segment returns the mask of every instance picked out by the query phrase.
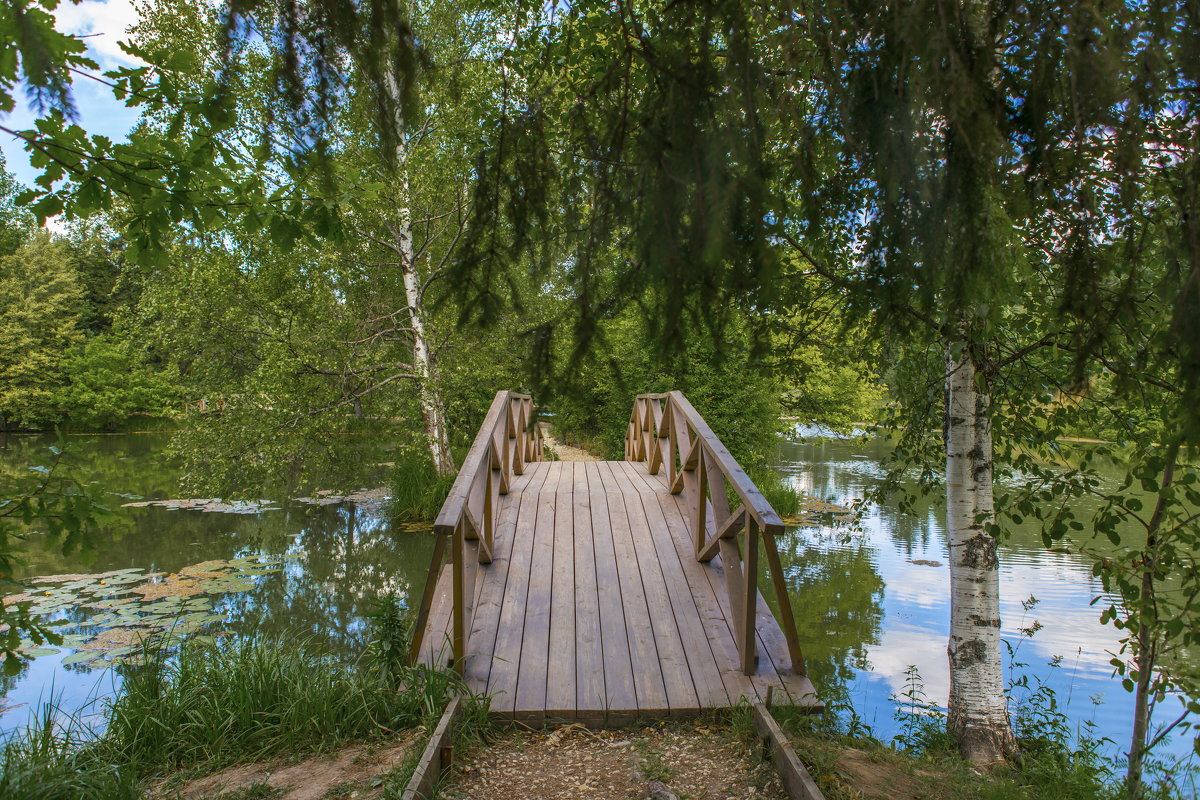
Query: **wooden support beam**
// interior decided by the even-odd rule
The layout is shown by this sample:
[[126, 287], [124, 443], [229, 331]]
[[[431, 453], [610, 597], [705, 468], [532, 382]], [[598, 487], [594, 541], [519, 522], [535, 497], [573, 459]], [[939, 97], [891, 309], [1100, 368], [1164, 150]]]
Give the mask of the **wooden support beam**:
[[701, 455], [705, 463], [705, 473], [707, 477], [710, 498], [714, 514], [714, 521], [719, 519], [724, 520], [729, 514], [729, 504], [723, 474], [720, 467], [706, 449]]
[[744, 506], [739, 506], [718, 528], [716, 534], [709, 540], [703, 546], [696, 556], [697, 561], [707, 562], [716, 556], [719, 550], [719, 539], [735, 536], [745, 525], [746, 512]]
[[683, 456], [680, 468], [673, 479], [670, 489], [672, 494], [678, 494], [685, 486], [684, 473], [693, 472], [697, 469], [703, 447], [701, 440], [697, 438], [690, 441], [689, 448]]
[[453, 535], [451, 552], [453, 576], [452, 603], [452, 643], [454, 663], [453, 668], [461, 674], [465, 664], [466, 642], [468, 631], [466, 616], [464, 549], [465, 551], [464, 523], [460, 521]]
[[453, 743], [454, 727], [462, 711], [462, 698], [456, 697], [451, 699], [428, 741], [406, 788], [402, 796], [402, 800], [434, 800], [436, 785], [439, 779], [451, 765], [453, 760]]
[[[705, 495], [706, 480], [705, 471], [705, 461], [702, 457], [695, 472], [694, 489], [688, 501], [692, 503], [693, 521], [693, 542], [697, 553], [702, 549], [706, 539], [707, 513], [708, 504]], [[699, 446], [699, 439], [696, 444]]]
[[790, 800], [825, 800], [824, 796], [799, 758], [785, 733], [766, 707], [758, 700], [751, 704], [756, 729], [763, 739]]
[[742, 571], [741, 560], [736, 538], [716, 538], [720, 549], [721, 565], [725, 575], [726, 591], [729, 602], [734, 640], [740, 656], [745, 637], [743, 632], [746, 616], [741, 608], [745, 600], [744, 580]]
[[800, 675], [807, 675], [805, 660], [800, 645], [793, 611], [776, 542], [775, 536], [768, 533], [763, 536], [763, 547], [774, 588], [779, 612], [779, 622], [787, 644], [793, 672]]
[[409, 665], [413, 667], [417, 663], [424, 637], [429, 615], [444, 559], [447, 541], [450, 537], [444, 534], [436, 534], [434, 550], [426, 580], [419, 604], [409, 651]]

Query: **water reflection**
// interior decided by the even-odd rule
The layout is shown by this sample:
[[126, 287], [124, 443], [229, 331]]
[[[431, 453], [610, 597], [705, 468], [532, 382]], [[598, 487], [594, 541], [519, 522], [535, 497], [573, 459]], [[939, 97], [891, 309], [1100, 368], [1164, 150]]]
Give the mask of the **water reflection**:
[[[394, 591], [405, 601], [423, 588], [434, 539], [428, 531], [395, 530], [380, 510], [365, 511], [352, 506], [298, 506], [249, 516], [149, 508], [127, 509], [127, 524], [101, 534], [93, 553], [64, 555], [53, 549], [32, 548], [18, 578], [69, 573], [93, 573], [133, 567], [169, 574], [205, 561], [256, 556], [286, 557], [282, 569], [253, 578], [253, 589], [213, 594], [212, 609], [226, 618], [212, 627], [231, 632], [314, 638], [334, 650], [355, 654], [365, 647], [366, 616], [374, 600], [382, 591]], [[121, 685], [118, 670], [93, 670], [80, 664], [61, 664], [68, 650], [27, 663], [19, 675], [0, 679], [0, 732], [25, 724], [30, 711], [53, 696], [66, 712], [95, 711], [95, 698], [109, 695]], [[155, 497], [173, 496], [179, 486], [170, 464], [160, 460], [164, 435], [102, 436], [72, 443], [73, 468], [90, 480], [98, 480], [115, 491]], [[6, 468], [44, 461], [45, 438], [13, 437], [0, 454]], [[63, 633], [96, 632], [90, 621], [103, 611], [74, 605], [61, 615], [69, 621]], [[17, 590], [0, 586], [0, 595]]]
[[[905, 669], [916, 664], [931, 698], [944, 704], [950, 682], [946, 658], [949, 606], [949, 578], [942, 511], [935, 498], [924, 498], [909, 515], [873, 505], [866, 510], [857, 531], [810, 527], [792, 529], [780, 542], [801, 636], [819, 692], [824, 680], [843, 678], [851, 701], [877, 735], [887, 738], [896, 733], [890, 697], [904, 690]], [[1099, 608], [1091, 603], [1104, 594], [1086, 555], [1046, 551], [1038, 528], [1029, 523], [1011, 530], [1001, 546], [1001, 606], [1003, 638], [1015, 649], [1018, 669], [1042, 677], [1055, 691], [1075, 724], [1094, 719], [1100, 734], [1122, 744], [1128, 740], [1133, 699], [1112, 676], [1111, 658], [1120, 648], [1121, 632], [1099, 623]], [[779, 470], [801, 491], [843, 505], [864, 498], [879, 484], [886, 444], [879, 440], [829, 439], [790, 440], [781, 445]], [[1191, 751], [1190, 739], [1178, 737], [1164, 746], [1164, 753], [1182, 757]], [[1042, 627], [1031, 640], [1021, 632], [1036, 620]], [[1098, 539], [1089, 545], [1100, 552], [1113, 547]], [[1032, 596], [1039, 602], [1029, 611], [1022, 603]], [[1050, 668], [1049, 662], [1061, 659], [1060, 668]]]

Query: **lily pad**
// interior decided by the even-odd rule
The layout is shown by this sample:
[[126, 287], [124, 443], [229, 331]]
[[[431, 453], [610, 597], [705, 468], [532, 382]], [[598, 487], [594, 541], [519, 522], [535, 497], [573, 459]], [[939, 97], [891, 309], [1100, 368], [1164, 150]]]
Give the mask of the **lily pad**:
[[57, 654], [60, 651], [56, 648], [52, 648], [40, 647], [41, 648], [23, 649], [20, 652], [24, 655], [33, 658]]
[[64, 657], [61, 662], [64, 665], [83, 663], [101, 658], [101, 654], [93, 651], [81, 650]]

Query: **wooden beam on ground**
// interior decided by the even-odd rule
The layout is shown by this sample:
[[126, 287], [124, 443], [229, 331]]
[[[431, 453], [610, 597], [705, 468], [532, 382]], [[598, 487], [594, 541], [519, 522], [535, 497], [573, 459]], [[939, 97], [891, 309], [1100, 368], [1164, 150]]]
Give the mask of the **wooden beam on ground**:
[[437, 781], [452, 763], [453, 755], [452, 737], [454, 724], [461, 713], [462, 698], [456, 697], [450, 701], [430, 738], [411, 778], [402, 796], [402, 800], [434, 800]]
[[760, 702], [753, 702], [752, 707], [756, 729], [769, 749], [771, 757], [790, 800], [825, 800], [824, 796], [799, 758], [786, 735], [765, 705]]

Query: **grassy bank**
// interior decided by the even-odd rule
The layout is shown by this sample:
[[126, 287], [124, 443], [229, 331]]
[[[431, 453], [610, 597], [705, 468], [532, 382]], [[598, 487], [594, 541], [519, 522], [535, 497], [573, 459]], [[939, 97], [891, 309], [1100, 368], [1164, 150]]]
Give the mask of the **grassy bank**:
[[[894, 702], [899, 734], [890, 744], [876, 739], [844, 698], [837, 698], [835, 689], [828, 694], [826, 715], [815, 716], [778, 708], [772, 710], [828, 800], [1130, 800], [1182, 800], [1195, 797], [1200, 778], [1193, 767], [1159, 765], [1139, 795], [1131, 794], [1122, 782], [1121, 765], [1110, 758], [1105, 741], [1092, 734], [1089, 728], [1073, 729], [1052, 691], [1043, 686], [1013, 706], [1013, 724], [1021, 753], [1009, 763], [983, 772], [961, 758], [947, 730], [944, 713], [926, 700], [917, 684]], [[753, 724], [747, 709], [735, 713], [734, 727], [751, 728]]]
[[[107, 705], [102, 732], [89, 729], [78, 720], [58, 719], [52, 708], [46, 707], [38, 724], [7, 740], [0, 758], [0, 797], [10, 800], [130, 800], [143, 797], [148, 785], [214, 771], [230, 764], [329, 751], [351, 742], [380, 740], [428, 723], [440, 713], [457, 680], [451, 674], [384, 663], [374, 658], [351, 663], [335, 660], [294, 642], [262, 640], [186, 646], [174, 657], [153, 653], [144, 666], [125, 668], [123, 692]], [[406, 776], [398, 773], [388, 780], [401, 786]]]

